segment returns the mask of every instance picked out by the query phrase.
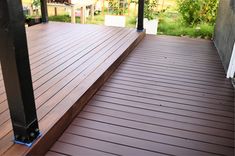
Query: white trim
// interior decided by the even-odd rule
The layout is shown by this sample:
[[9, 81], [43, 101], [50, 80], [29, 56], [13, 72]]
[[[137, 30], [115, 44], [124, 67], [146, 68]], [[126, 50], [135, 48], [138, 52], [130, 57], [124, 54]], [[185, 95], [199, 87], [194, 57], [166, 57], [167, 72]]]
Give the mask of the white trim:
[[232, 55], [230, 61], [229, 67], [227, 73], [227, 78], [233, 78], [235, 71], [235, 42], [234, 45]]
[[126, 22], [126, 18], [125, 16], [117, 15], [105, 15], [105, 26], [112, 26], [121, 27], [125, 27]]

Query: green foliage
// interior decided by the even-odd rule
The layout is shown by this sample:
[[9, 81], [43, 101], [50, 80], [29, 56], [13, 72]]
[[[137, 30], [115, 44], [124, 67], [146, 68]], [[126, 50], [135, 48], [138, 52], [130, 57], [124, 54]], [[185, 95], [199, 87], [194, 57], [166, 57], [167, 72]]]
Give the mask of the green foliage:
[[200, 38], [211, 39], [213, 33], [214, 27], [212, 24], [204, 23], [199, 24], [192, 26], [188, 26], [184, 24], [180, 21], [180, 16], [176, 13], [178, 12], [167, 12], [159, 15], [159, 19], [158, 32], [159, 35], [164, 35], [181, 36], [198, 37]]
[[216, 14], [217, 12], [218, 0], [177, 0], [178, 7], [178, 11], [180, 12], [185, 23], [189, 25], [193, 25], [201, 23], [209, 23], [211, 24], [215, 22]]
[[[70, 23], [71, 21], [71, 17], [68, 15], [60, 15], [56, 16], [49, 16], [49, 21], [55, 21], [62, 22], [66, 22]], [[91, 17], [88, 17], [86, 23], [89, 24], [94, 24], [103, 25], [104, 21], [104, 16], [100, 15], [96, 15], [94, 20], [91, 19]], [[76, 23], [80, 23], [80, 17], [76, 17]]]
[[200, 5], [199, 0], [177, 0], [179, 11], [181, 14], [184, 20], [187, 24], [192, 25], [199, 22], [201, 20], [199, 19], [200, 13]]
[[[144, 17], [148, 19], [149, 20], [151, 20], [155, 18], [157, 13], [155, 10], [156, 8], [159, 4], [159, 0], [145, 0], [144, 9]], [[131, 0], [131, 3], [135, 3], [138, 4], [138, 0]]]
[[49, 21], [53, 21], [64, 22], [71, 22], [71, 17], [70, 19], [69, 15], [61, 15], [57, 16], [51, 16], [49, 17]]
[[[212, 36], [214, 28], [214, 24], [203, 22], [200, 21], [200, 23], [192, 25], [186, 25], [182, 23], [182, 19], [181, 15], [178, 11], [169, 9], [165, 10], [167, 11], [159, 11], [157, 15], [159, 20], [158, 30], [158, 34], [161, 35], [185, 36], [191, 37], [195, 37], [208, 39], [212, 38]], [[92, 21], [91, 17], [87, 17], [87, 24], [98, 24], [103, 25], [104, 23], [104, 16], [102, 15], [96, 15]], [[53, 21], [70, 22], [71, 18], [69, 15], [62, 15], [58, 16], [53, 16], [49, 17], [49, 20]], [[136, 16], [133, 14], [134, 15], [126, 16], [126, 26], [128, 27], [135, 28], [136, 26]], [[77, 17], [76, 18], [77, 23], [79, 23], [80, 19], [81, 18]]]
[[156, 8], [158, 4], [158, 0], [145, 0], [144, 11], [144, 17], [148, 19], [149, 20], [151, 20], [155, 18], [156, 17], [155, 8]]
[[127, 16], [126, 19], [126, 27], [135, 28], [136, 26], [136, 17], [134, 16]]
[[216, 19], [218, 5], [219, 1], [217, 0], [205, 0], [200, 3], [202, 3], [201, 16], [201, 21], [204, 22], [214, 24]]
[[40, 0], [33, 0], [32, 5], [35, 7], [39, 7], [40, 5]]
[[117, 15], [121, 15], [125, 14], [125, 13], [127, 10], [127, 4], [126, 0], [110, 0], [108, 1], [109, 7], [109, 12], [112, 14]]
[[131, 0], [130, 3], [133, 3], [138, 4], [138, 0]]
[[25, 15], [25, 20], [30, 20], [34, 18], [30, 15]]

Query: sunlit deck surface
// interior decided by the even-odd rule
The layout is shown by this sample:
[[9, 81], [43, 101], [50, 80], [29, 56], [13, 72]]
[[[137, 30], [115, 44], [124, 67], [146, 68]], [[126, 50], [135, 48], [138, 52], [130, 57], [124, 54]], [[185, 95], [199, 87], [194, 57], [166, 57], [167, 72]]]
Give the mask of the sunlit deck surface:
[[83, 25], [59, 23], [50, 22], [49, 24], [42, 24], [27, 28], [27, 32], [31, 69], [35, 97], [40, 130], [43, 134], [39, 141], [31, 149], [21, 145], [14, 145], [12, 128], [2, 76], [0, 71], [0, 155], [23, 155], [27, 152], [35, 150], [43, 151], [50, 146], [50, 143], [60, 135], [80, 109], [86, 102], [96, 91], [103, 83], [116, 67], [144, 36], [144, 33], [137, 33], [136, 29], [121, 28], [90, 25]]
[[212, 41], [205, 40], [159, 36], [147, 36], [120, 66], [111, 77], [97, 93], [78, 116], [73, 121], [69, 127], [52, 147], [47, 154], [48, 156], [59, 155], [70, 155], [95, 156], [102, 155], [150, 156], [163, 155], [194, 156], [226, 155], [229, 156], [234, 156], [234, 90], [229, 80], [225, 78], [224, 71], [220, 60]]

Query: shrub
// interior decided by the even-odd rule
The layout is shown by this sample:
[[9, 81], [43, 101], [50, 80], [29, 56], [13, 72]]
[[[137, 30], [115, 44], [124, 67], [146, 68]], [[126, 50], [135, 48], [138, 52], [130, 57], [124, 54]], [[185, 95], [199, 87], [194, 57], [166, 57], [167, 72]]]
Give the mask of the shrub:
[[[159, 4], [159, 0], [145, 0], [144, 3], [144, 17], [148, 19], [149, 20], [151, 20], [155, 18], [157, 13], [155, 10], [156, 8]], [[132, 0], [129, 2], [138, 4], [138, 0]]]
[[164, 35], [181, 36], [185, 36], [201, 38], [210, 39], [212, 38], [214, 27], [212, 24], [205, 23], [201, 23], [196, 25], [187, 25], [183, 24], [180, 20], [180, 18], [176, 12], [167, 12], [159, 14], [159, 17], [160, 21], [158, 27], [158, 34]]
[[110, 0], [108, 1], [109, 7], [109, 12], [112, 14], [117, 15], [121, 15], [125, 14], [125, 13], [127, 9], [127, 2], [124, 0]]
[[40, 7], [40, 0], [33, 0], [32, 5], [35, 7]]
[[144, 17], [148, 19], [149, 20], [151, 20], [155, 18], [155, 8], [156, 8], [158, 4], [158, 0], [145, 0], [144, 9]]
[[218, 0], [203, 0], [202, 2], [201, 0], [202, 6], [200, 14], [201, 12], [200, 16], [201, 14], [201, 21], [205, 23], [207, 23], [214, 24], [216, 19], [218, 4]]
[[177, 0], [178, 8], [180, 10], [178, 10], [181, 14], [183, 19], [187, 24], [192, 25], [199, 22], [201, 20], [199, 19], [200, 13], [200, 5], [199, 0]]
[[195, 25], [201, 23], [207, 23], [214, 24], [216, 17], [217, 10], [218, 4], [218, 0], [177, 0], [178, 7], [178, 11], [180, 12], [185, 23], [189, 25]]

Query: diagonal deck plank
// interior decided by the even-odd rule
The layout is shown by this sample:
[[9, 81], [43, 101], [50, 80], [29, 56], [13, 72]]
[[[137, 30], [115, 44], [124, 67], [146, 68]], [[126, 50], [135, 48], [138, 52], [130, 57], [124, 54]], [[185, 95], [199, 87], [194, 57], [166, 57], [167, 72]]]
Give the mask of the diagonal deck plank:
[[198, 155], [212, 156], [221, 155], [234, 156], [234, 90], [230, 81], [225, 76], [221, 62], [212, 42], [207, 40], [160, 36], [157, 37], [148, 35], [127, 58], [84, 108], [81, 113], [77, 116], [59, 139], [52, 147], [47, 154], [48, 156], [53, 154], [76, 155], [80, 148], [84, 148], [89, 152], [97, 152], [90, 155], [99, 155], [100, 151], [116, 155], [177, 155], [181, 156]]
[[[28, 28], [27, 32], [31, 70], [38, 118], [39, 122], [39, 127], [43, 135], [39, 141], [30, 149], [20, 145], [14, 145], [12, 141], [12, 129], [5, 91], [1, 72], [0, 75], [0, 124], [0, 155], [20, 155], [37, 150], [43, 153], [56, 138], [56, 134], [59, 136], [71, 119], [78, 113], [80, 109], [102, 84], [115, 69], [121, 61], [137, 44], [143, 37], [145, 33], [139, 33], [134, 29], [110, 27], [91, 25], [83, 25], [59, 23], [55, 22], [51, 22], [48, 24], [43, 24]], [[81, 152], [87, 152], [86, 149], [81, 148]], [[105, 152], [100, 152], [101, 156]]]

